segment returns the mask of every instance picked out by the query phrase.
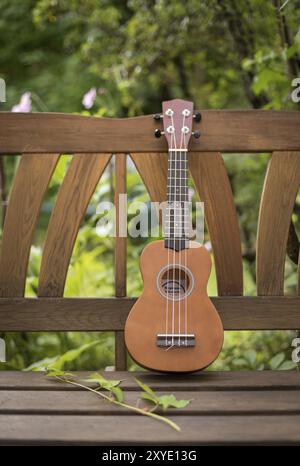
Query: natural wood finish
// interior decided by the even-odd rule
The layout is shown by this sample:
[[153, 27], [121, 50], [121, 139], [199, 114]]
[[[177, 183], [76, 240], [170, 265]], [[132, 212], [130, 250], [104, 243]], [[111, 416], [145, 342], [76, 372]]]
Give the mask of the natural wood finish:
[[295, 200], [300, 184], [300, 152], [274, 152], [269, 162], [264, 184], [259, 214], [257, 240], [257, 256], [256, 260], [257, 270], [257, 294], [275, 296], [284, 294], [284, 270], [286, 254], [287, 242], [293, 208]]
[[[300, 414], [300, 403], [299, 390], [289, 390], [288, 394], [281, 390], [263, 391], [238, 390], [230, 391], [186, 391], [182, 382], [182, 389], [175, 394], [178, 399], [189, 399], [193, 401], [186, 407], [181, 409], [169, 408], [167, 413], [178, 417], [178, 424], [182, 415], [223, 414], [252, 414]], [[61, 414], [102, 415], [114, 414], [122, 416], [127, 413], [124, 409], [112, 404], [98, 401], [97, 397], [86, 391], [67, 391], [59, 389], [55, 391], [28, 390], [24, 391], [16, 390], [0, 390], [1, 403], [0, 414], [23, 414], [27, 415], [34, 414], [50, 414], [54, 415]], [[128, 391], [125, 395], [126, 402], [136, 406], [139, 399], [139, 391]], [[139, 407], [150, 407], [146, 401], [139, 401]], [[169, 393], [167, 384], [159, 394]]]
[[[126, 167], [126, 162], [127, 158], [126, 154], [120, 154], [116, 156], [115, 163], [116, 182], [115, 183], [115, 197], [116, 219], [116, 230], [115, 253], [115, 295], [118, 299], [126, 296], [127, 258], [127, 236], [122, 236], [128, 232], [120, 230], [120, 209], [127, 211], [127, 205], [122, 205], [122, 201], [118, 195], [126, 194], [127, 190], [126, 176], [127, 172]], [[124, 338], [124, 332], [120, 331], [115, 333], [115, 365], [117, 370], [125, 370], [127, 366], [127, 353]], [[127, 218], [124, 227], [127, 230]]]
[[67, 272], [73, 248], [80, 224], [85, 214], [90, 199], [103, 172], [110, 158], [109, 154], [75, 154], [61, 186], [59, 190], [57, 200], [50, 219], [43, 253], [39, 280], [38, 295], [42, 297], [53, 297], [62, 296], [64, 289]]
[[167, 197], [167, 175], [168, 157], [167, 153], [152, 154], [150, 153], [144, 154], [141, 158], [141, 154], [135, 153], [130, 153], [131, 157], [145, 185], [150, 196], [152, 202], [156, 202], [160, 203], [166, 201]]
[[31, 245], [43, 198], [56, 165], [59, 158], [59, 154], [44, 154], [42, 158], [37, 154], [28, 154], [26, 157], [22, 156], [14, 180], [5, 219], [2, 241], [2, 245], [0, 263], [0, 297], [19, 297], [24, 295], [27, 269]]
[[0, 444], [25, 445], [29, 444], [40, 445], [102, 445], [106, 447], [110, 445], [165, 445], [177, 447], [179, 445], [238, 445], [253, 444], [264, 445], [271, 444], [300, 445], [300, 415], [251, 415], [247, 416], [235, 415], [221, 415], [175, 416], [169, 418], [180, 424], [181, 432], [176, 432], [168, 426], [143, 417], [125, 414], [121, 416], [111, 415], [95, 415], [91, 416], [77, 415], [48, 415], [2, 414], [0, 418]]
[[[207, 283], [211, 269], [211, 261], [210, 254], [203, 246], [191, 247], [183, 252], [169, 251], [162, 240], [150, 243], [143, 251], [140, 260], [140, 266], [144, 284], [143, 292], [131, 310], [125, 324], [125, 338], [127, 349], [134, 360], [143, 367], [150, 369], [167, 372], [192, 372], [206, 367], [214, 361], [221, 351], [224, 337], [222, 322], [215, 308], [207, 295]], [[186, 265], [194, 279], [194, 287], [189, 295], [184, 299], [169, 301], [157, 291], [157, 278], [160, 272], [170, 261], [169, 256], [174, 264]], [[156, 336], [161, 333], [193, 333], [195, 337], [195, 346], [187, 348], [181, 347], [173, 351], [158, 347], [156, 343]], [[187, 318], [187, 326], [184, 324]]]
[[[82, 331], [122, 331], [128, 314], [135, 302], [136, 298], [43, 298], [39, 299], [31, 298], [1, 298], [0, 303], [0, 331], [63, 331], [67, 330]], [[210, 297], [221, 318], [225, 330], [285, 330], [300, 329], [300, 297]]]
[[[32, 113], [28, 114], [0, 112], [0, 147], [1, 153], [8, 154], [14, 153], [51, 152], [75, 153], [104, 152], [164, 152], [167, 148], [165, 138], [158, 139], [154, 137], [154, 128], [161, 127], [161, 123], [154, 121], [153, 116], [144, 116], [133, 118], [119, 119], [99, 118], [65, 114]], [[232, 110], [202, 110], [201, 131], [202, 137], [198, 139], [193, 138], [191, 142], [191, 150], [196, 151], [249, 152], [263, 152], [277, 150], [300, 150], [300, 114], [296, 111]]]
[[[212, 371], [206, 370], [191, 374], [185, 374], [183, 378], [175, 374], [164, 375], [147, 371], [140, 372], [116, 371], [109, 371], [105, 372], [106, 379], [122, 380], [122, 387], [127, 391], [141, 391], [135, 381], [135, 377], [147, 384], [155, 391], [162, 391], [166, 390], [169, 392], [187, 391], [186, 396], [189, 400], [191, 391], [197, 392], [218, 391], [265, 391], [268, 393], [274, 390], [283, 390], [287, 399], [290, 391], [300, 390], [300, 374], [296, 371], [275, 371], [271, 370], [261, 371]], [[51, 391], [83, 391], [83, 389], [64, 383], [58, 383], [44, 376], [44, 374], [39, 372], [0, 371], [0, 390], [28, 391], [29, 390], [40, 391], [44, 390]], [[82, 380], [87, 378], [89, 374], [88, 372], [75, 372]], [[90, 386], [94, 386], [91, 382], [86, 384]]]
[[205, 217], [208, 227], [213, 250], [219, 295], [226, 296], [243, 295], [243, 276], [241, 246], [241, 241], [234, 202], [231, 188], [226, 170], [221, 154], [212, 152], [211, 153], [189, 154], [189, 166], [197, 190], [201, 199], [204, 203], [204, 209]]

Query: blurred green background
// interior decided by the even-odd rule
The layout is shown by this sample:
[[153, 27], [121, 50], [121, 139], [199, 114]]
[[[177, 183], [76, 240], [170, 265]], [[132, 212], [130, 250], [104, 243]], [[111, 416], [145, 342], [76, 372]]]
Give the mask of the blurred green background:
[[[27, 111], [71, 112], [97, 116], [124, 117], [160, 111], [162, 100], [178, 97], [194, 100], [196, 108], [254, 108], [299, 110], [299, 104], [292, 102], [293, 80], [300, 76], [300, 1], [216, 0], [127, 0], [0, 0], [0, 77], [5, 79], [7, 87], [7, 101], [0, 110]], [[7, 364], [0, 364], [0, 369], [42, 368], [59, 355], [73, 348], [83, 348], [68, 364], [70, 369], [101, 369], [114, 366], [114, 334], [68, 332], [64, 333], [28, 333], [6, 334]], [[113, 252], [114, 239], [100, 237], [95, 228], [97, 222], [96, 207], [99, 201], [113, 199], [114, 183], [113, 161], [107, 169], [93, 196], [74, 248], [64, 296], [114, 296]], [[255, 295], [255, 244], [259, 201], [269, 154], [239, 155], [227, 154], [224, 158], [235, 198], [241, 234], [244, 263], [245, 295]], [[295, 332], [227, 332], [221, 357], [213, 364], [212, 369], [291, 369], [296, 367], [291, 361], [291, 342]], [[60, 183], [68, 167], [70, 156], [63, 156], [58, 164], [45, 199], [31, 252], [26, 289], [26, 296], [36, 296], [41, 253], [47, 225]], [[138, 266], [140, 252], [147, 242], [146, 238], [128, 238], [128, 296], [136, 296], [141, 292], [142, 284]], [[1, 183], [2, 221], [13, 177], [18, 163], [18, 157], [1, 157]], [[133, 165], [128, 164], [128, 200], [150, 200]], [[296, 294], [297, 265], [287, 256], [285, 285], [287, 294]], [[300, 195], [296, 200], [293, 216], [294, 231], [299, 235]], [[209, 284], [209, 295], [217, 295], [214, 271]], [[129, 360], [129, 369], [136, 369], [135, 365]], [[210, 242], [207, 231], [204, 240]]]

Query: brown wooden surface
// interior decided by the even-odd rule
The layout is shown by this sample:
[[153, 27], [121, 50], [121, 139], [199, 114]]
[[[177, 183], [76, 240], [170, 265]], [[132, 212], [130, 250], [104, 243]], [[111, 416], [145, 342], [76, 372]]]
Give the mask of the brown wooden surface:
[[274, 152], [269, 162], [264, 184], [261, 201], [258, 225], [257, 244], [257, 256], [256, 260], [257, 270], [257, 294], [274, 296], [283, 294], [284, 290], [284, 272], [288, 233], [294, 204], [300, 183], [300, 152]]
[[73, 248], [80, 224], [85, 214], [89, 201], [104, 170], [110, 158], [109, 154], [75, 154], [58, 193], [57, 199], [51, 216], [47, 232], [43, 253], [39, 280], [38, 295], [42, 297], [49, 297], [62, 296], [64, 289], [67, 272]]
[[59, 157], [59, 154], [44, 154], [42, 158], [35, 154], [29, 154], [25, 157], [21, 157], [10, 194], [8, 207], [6, 213], [4, 229], [2, 239], [0, 265], [0, 297], [14, 297], [23, 296], [25, 287], [27, 268], [31, 245], [44, 195]]
[[152, 153], [144, 154], [141, 158], [141, 154], [135, 153], [130, 153], [131, 157], [141, 177], [150, 196], [152, 202], [157, 202], [161, 203], [167, 200], [167, 173], [168, 157], [167, 153], [151, 154]]
[[[220, 390], [225, 391], [240, 391], [249, 390], [253, 391], [262, 390], [285, 390], [287, 398], [290, 390], [300, 390], [300, 373], [296, 371], [273, 371], [269, 370], [261, 371], [214, 371], [206, 370], [195, 373], [178, 375], [172, 374], [162, 374], [154, 372], [145, 371], [141, 372], [108, 371], [104, 374], [107, 379], [122, 380], [122, 387], [127, 391], [138, 391], [137, 385], [134, 379], [137, 378], [150, 386], [154, 390], [166, 390], [176, 392], [184, 390], [188, 391], [216, 391]], [[70, 391], [77, 391], [82, 389], [63, 383], [59, 384], [37, 372], [5, 371], [7, 372], [0, 372], [0, 390], [21, 390], [19, 391], [38, 390], [55, 391], [59, 390]], [[90, 374], [87, 372], [77, 372], [78, 378], [85, 379]], [[92, 386], [91, 382], [86, 384]]]
[[[115, 197], [116, 219], [115, 261], [115, 295], [118, 299], [126, 296], [127, 261], [127, 237], [122, 235], [127, 234], [127, 217], [125, 224], [120, 227], [120, 218], [122, 214], [127, 208], [127, 204], [124, 205], [120, 195], [127, 193], [127, 189], [126, 174], [127, 176], [126, 163], [127, 158], [126, 154], [118, 154], [115, 159], [115, 174], [116, 178], [115, 185]], [[115, 366], [117, 370], [125, 370], [127, 366], [127, 352], [126, 350], [123, 331], [119, 331], [115, 333]], [[125, 232], [121, 230], [125, 228]]]
[[[166, 151], [166, 142], [163, 137], [159, 139], [154, 137], [154, 130], [162, 124], [155, 121], [151, 115], [133, 118], [119, 119], [99, 118], [65, 114], [32, 113], [28, 114], [4, 112], [0, 112], [0, 152], [6, 154], [12, 153], [51, 152], [76, 153], [101, 152], [159, 152]], [[300, 114], [296, 111], [232, 110], [203, 110], [200, 128], [202, 135], [200, 139], [192, 138], [191, 147], [192, 151], [257, 152], [279, 150], [300, 150]]]
[[[162, 423], [129, 412], [123, 408], [106, 403], [93, 393], [48, 379], [41, 373], [0, 372], [0, 444], [100, 444], [104, 445], [123, 444], [171, 445], [220, 444], [228, 445], [235, 444], [300, 444], [300, 373], [288, 371], [242, 372], [212, 372], [206, 371], [187, 376], [179, 376], [149, 373], [107, 372], [105, 377], [115, 379], [122, 379], [125, 401], [136, 404], [140, 390], [133, 378], [136, 377], [148, 384], [160, 395], [174, 392], [177, 398], [193, 400], [186, 408], [179, 410], [171, 409], [167, 415], [181, 427], [180, 434]], [[88, 373], [81, 373], [80, 376], [87, 377]], [[139, 406], [144, 406], [146, 402], [141, 401]]]
[[197, 154], [189, 154], [189, 165], [195, 185], [201, 199], [204, 203], [204, 213], [208, 228], [213, 249], [219, 295], [231, 296], [243, 294], [243, 276], [241, 246], [241, 241], [235, 206], [231, 188], [226, 170], [221, 154], [212, 152]]
[[[1, 298], [0, 303], [0, 331], [62, 331], [66, 330], [89, 331], [119, 331], [123, 330], [126, 318], [136, 298], [43, 298], [37, 299], [33, 298]], [[219, 313], [225, 330], [239, 330], [296, 329], [300, 328], [300, 297], [211, 297], [212, 301]]]
[[[211, 267], [210, 254], [204, 246], [186, 249], [185, 254], [180, 251], [172, 251], [171, 256], [164, 244], [164, 240], [149, 243], [140, 256], [140, 266], [144, 284], [143, 291], [128, 315], [125, 326], [125, 341], [129, 353], [140, 366], [150, 369], [168, 372], [191, 372], [205, 368], [217, 358], [222, 348], [224, 337], [222, 322], [217, 311], [207, 295], [207, 282], [210, 275]], [[170, 257], [174, 264], [180, 264], [188, 268], [194, 278], [194, 288], [187, 297], [174, 301], [167, 307], [165, 298], [157, 289], [157, 276], [164, 267]], [[193, 333], [195, 337], [195, 346], [188, 348], [181, 347], [168, 351], [157, 346], [155, 337], [160, 333]]]

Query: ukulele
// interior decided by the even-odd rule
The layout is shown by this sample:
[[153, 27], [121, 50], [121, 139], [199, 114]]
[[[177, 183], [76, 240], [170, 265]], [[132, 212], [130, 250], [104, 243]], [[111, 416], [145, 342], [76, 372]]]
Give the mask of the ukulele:
[[[207, 284], [211, 270], [211, 258], [206, 248], [198, 243], [189, 240], [190, 211], [187, 207], [188, 201], [188, 144], [192, 134], [193, 118], [193, 103], [179, 99], [163, 102], [163, 115], [155, 115], [155, 119], [163, 119], [164, 131], [156, 130], [155, 135], [165, 134], [168, 145], [167, 202], [164, 211], [164, 240], [155, 241], [147, 245], [143, 251], [140, 260], [140, 265], [144, 286], [143, 292], [130, 311], [125, 326], [125, 342], [131, 357], [140, 365], [149, 369], [166, 372], [191, 372], [205, 368], [215, 360], [222, 348], [224, 332], [221, 320], [207, 293]], [[200, 114], [196, 114], [195, 119], [199, 121]], [[200, 133], [195, 131], [194, 135], [199, 137]]]

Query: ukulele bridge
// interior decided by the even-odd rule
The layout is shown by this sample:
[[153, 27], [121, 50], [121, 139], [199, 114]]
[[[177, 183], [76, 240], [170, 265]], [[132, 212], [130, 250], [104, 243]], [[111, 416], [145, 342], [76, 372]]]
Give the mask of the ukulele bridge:
[[193, 334], [158, 334], [157, 337], [157, 346], [160, 347], [194, 347], [195, 345], [195, 335]]

